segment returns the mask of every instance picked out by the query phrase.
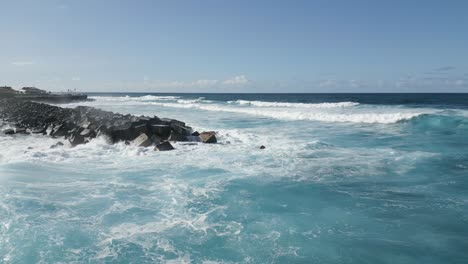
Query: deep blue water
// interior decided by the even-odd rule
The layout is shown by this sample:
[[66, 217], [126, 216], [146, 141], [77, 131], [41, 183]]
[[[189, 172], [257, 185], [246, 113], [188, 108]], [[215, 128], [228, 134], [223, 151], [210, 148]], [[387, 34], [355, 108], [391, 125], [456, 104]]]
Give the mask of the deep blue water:
[[96, 101], [64, 105], [70, 107], [83, 104], [123, 113], [151, 115], [181, 119], [197, 130], [214, 130], [218, 132], [219, 145], [185, 145], [177, 142], [173, 152], [155, 152], [150, 148], [136, 148], [120, 144], [110, 146], [100, 139], [75, 148], [48, 149], [58, 139], [36, 136], [0, 136], [0, 262], [9, 263], [328, 263], [468, 263], [468, 98], [468, 94], [91, 94]]

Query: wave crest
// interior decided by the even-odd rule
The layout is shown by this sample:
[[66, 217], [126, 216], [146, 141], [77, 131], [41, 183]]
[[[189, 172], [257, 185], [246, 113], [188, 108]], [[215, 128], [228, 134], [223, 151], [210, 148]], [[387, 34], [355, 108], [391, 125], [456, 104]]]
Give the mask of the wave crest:
[[131, 96], [125, 95], [127, 96], [97, 96], [89, 97], [96, 100], [107, 101], [121, 102], [134, 101], [139, 102], [158, 101], [163, 101], [176, 100], [180, 98], [179, 96], [156, 96], [152, 95], [138, 96]]
[[154, 102], [150, 104], [166, 107], [181, 108], [193, 108], [207, 111], [235, 113], [251, 115], [272, 118], [282, 120], [301, 120], [329, 122], [372, 123], [379, 123], [384, 124], [395, 123], [413, 118], [423, 114], [422, 112], [396, 112], [390, 113], [386, 112], [382, 113], [360, 112], [349, 113], [341, 112], [310, 111], [283, 109], [246, 108], [217, 105], [205, 105], [194, 103], [181, 104], [175, 103], [160, 103]]
[[300, 103], [278, 102], [255, 101], [242, 100], [238, 100], [234, 101], [228, 101], [229, 104], [246, 105], [261, 107], [275, 107], [298, 108], [335, 108], [352, 107], [360, 104], [356, 102], [341, 102], [331, 103], [327, 102], [321, 103]]

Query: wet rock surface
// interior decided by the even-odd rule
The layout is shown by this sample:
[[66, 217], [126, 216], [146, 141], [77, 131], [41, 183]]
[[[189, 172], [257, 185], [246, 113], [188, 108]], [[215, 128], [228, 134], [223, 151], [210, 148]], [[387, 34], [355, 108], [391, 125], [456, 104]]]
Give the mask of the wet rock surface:
[[171, 143], [166, 141], [166, 142], [161, 143], [156, 145], [155, 149], [153, 150], [158, 151], [167, 151], [172, 150], [175, 148], [170, 144]]
[[209, 132], [204, 132], [200, 133], [199, 137], [200, 137], [202, 142], [205, 143], [217, 143], [216, 133], [213, 131], [207, 131]]
[[123, 142], [140, 147], [148, 147], [154, 145], [156, 150], [162, 151], [175, 149], [168, 141], [191, 141], [207, 143], [217, 143], [216, 133], [212, 131], [199, 133], [194, 131], [183, 122], [178, 120], [165, 118], [142, 116], [125, 115], [102, 110], [90, 107], [81, 106], [71, 109], [41, 103], [12, 99], [0, 99], [0, 118], [15, 127], [15, 129], [7, 129], [2, 132], [10, 135], [22, 133], [42, 134], [57, 138], [65, 138], [74, 146], [86, 143], [98, 136], [103, 136], [111, 143]]

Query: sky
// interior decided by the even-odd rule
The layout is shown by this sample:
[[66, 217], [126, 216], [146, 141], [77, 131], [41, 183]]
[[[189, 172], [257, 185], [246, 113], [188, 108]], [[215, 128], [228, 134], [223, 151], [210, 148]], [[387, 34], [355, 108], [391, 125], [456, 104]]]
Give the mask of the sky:
[[170, 1], [144, 0], [76, 0], [0, 0], [0, 85], [8, 85], [18, 89], [24, 86], [33, 86], [53, 91], [65, 91], [69, 89], [86, 92], [246, 92], [260, 93], [270, 92], [468, 92], [468, 1], [402, 0], [325, 0], [321, 1], [231, 0]]

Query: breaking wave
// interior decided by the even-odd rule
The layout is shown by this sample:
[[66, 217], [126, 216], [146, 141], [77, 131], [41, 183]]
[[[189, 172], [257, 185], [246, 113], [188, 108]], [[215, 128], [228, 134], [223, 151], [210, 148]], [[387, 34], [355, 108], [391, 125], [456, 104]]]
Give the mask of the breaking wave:
[[228, 101], [229, 104], [246, 105], [261, 107], [277, 107], [300, 108], [335, 108], [352, 107], [360, 104], [356, 102], [341, 102], [331, 103], [327, 102], [321, 103], [299, 103], [277, 102], [255, 101], [240, 100], [235, 101]]
[[[220, 112], [241, 114], [260, 117], [270, 118], [279, 120], [308, 121], [351, 123], [366, 123], [370, 124], [374, 123], [385, 124], [395, 123], [412, 119], [421, 115], [435, 113], [434, 109], [403, 109], [396, 107], [377, 107], [360, 104], [356, 102], [347, 101], [343, 102], [305, 103], [272, 102], [239, 100], [226, 102], [207, 100], [203, 97], [195, 99], [183, 98], [176, 96], [155, 96], [150, 95], [138, 97], [95, 97], [97, 105], [103, 105], [120, 106], [124, 105], [131, 106], [150, 106], [168, 108], [191, 109], [214, 112]], [[90, 103], [91, 106], [96, 103]]]
[[352, 113], [340, 112], [310, 111], [283, 109], [272, 109], [252, 108], [234, 107], [218, 105], [206, 105], [191, 103], [184, 104], [172, 103], [161, 103], [153, 102], [150, 104], [164, 107], [181, 108], [190, 108], [208, 111], [236, 113], [265, 117], [282, 120], [303, 120], [310, 121], [333, 122], [369, 123], [383, 123], [381, 124], [395, 123], [413, 118], [423, 114], [423, 112], [394, 112], [388, 113], [356, 112]]
[[125, 95], [127, 96], [92, 96], [91, 99], [103, 101], [116, 102], [124, 102], [133, 101], [138, 102], [159, 101], [163, 101], [176, 100], [180, 98], [179, 96], [156, 96], [152, 95], [138, 96], [131, 96]]

